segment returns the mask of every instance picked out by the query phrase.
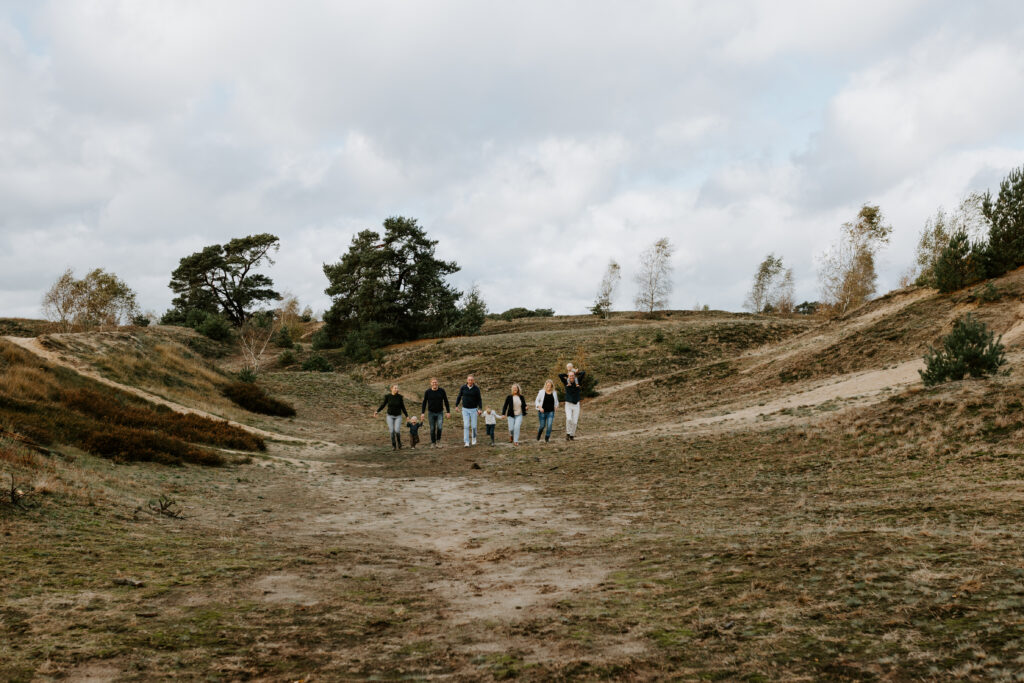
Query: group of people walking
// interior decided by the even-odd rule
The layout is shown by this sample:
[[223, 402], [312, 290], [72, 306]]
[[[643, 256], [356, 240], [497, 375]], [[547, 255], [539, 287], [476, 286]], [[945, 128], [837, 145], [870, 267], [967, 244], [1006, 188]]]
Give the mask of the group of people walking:
[[[528, 410], [527, 402], [518, 383], [512, 384], [500, 414], [484, 405], [482, 393], [473, 375], [469, 375], [457, 395], [454, 406], [462, 411], [464, 448], [477, 445], [477, 430], [479, 418], [483, 415], [487, 434], [492, 445], [495, 439], [495, 428], [498, 419], [507, 419], [510, 443], [519, 447], [521, 430]], [[579, 422], [585, 372], [568, 363], [565, 372], [557, 375], [563, 386], [563, 401], [560, 401], [553, 380], [547, 380], [533, 402], [538, 415], [539, 424], [536, 439], [550, 440], [555, 414], [560, 405], [564, 405], [567, 442], [574, 440]], [[431, 447], [442, 447], [441, 437], [445, 417], [452, 418], [448, 396], [436, 378], [431, 378], [429, 387], [422, 396], [420, 417], [413, 415], [409, 420], [410, 445], [415, 448], [419, 441], [419, 430], [425, 418], [429, 428]], [[374, 414], [376, 418], [384, 410], [393, 451], [402, 448], [402, 417], [410, 417], [404, 399], [395, 383]]]

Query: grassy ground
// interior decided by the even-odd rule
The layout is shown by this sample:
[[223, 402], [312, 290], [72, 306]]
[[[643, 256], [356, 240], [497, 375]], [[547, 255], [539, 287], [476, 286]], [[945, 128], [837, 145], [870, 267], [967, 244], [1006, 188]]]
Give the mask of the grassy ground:
[[[882, 368], [907, 355], [908, 336], [884, 342], [894, 328], [926, 339], [939, 328], [926, 320], [971, 307], [996, 325], [1011, 326], [1017, 302], [938, 299], [927, 295], [883, 301], [843, 322], [807, 330], [808, 323], [712, 313], [654, 322], [625, 319], [578, 326], [556, 319], [548, 329], [535, 321], [488, 336], [399, 347], [355, 373], [268, 372], [260, 382], [299, 410], [294, 420], [255, 420], [304, 441], [268, 440], [268, 452], [218, 468], [117, 465], [56, 443], [48, 456], [0, 438], [0, 481], [29, 494], [15, 506], [5, 485], [0, 492], [0, 680], [306, 679], [566, 680], [570, 679], [873, 680], [1019, 680], [1024, 664], [1024, 520], [1018, 511], [1024, 495], [1024, 387], [1018, 363], [1008, 377], [897, 391], [851, 410], [842, 402], [796, 410], [781, 427], [692, 429], [685, 419], [725, 403], [806, 390], [835, 373], [768, 383], [792, 357], [811, 358], [849, 338], [878, 349], [843, 369]], [[389, 450], [382, 421], [370, 418], [385, 384], [396, 378], [410, 396], [434, 373], [450, 386], [473, 370], [495, 397], [513, 377], [533, 385], [582, 344], [606, 387], [642, 380], [585, 404], [582, 437], [569, 444], [558, 427], [553, 444], [533, 442], [531, 415], [523, 448], [511, 449], [500, 422], [498, 445], [463, 449], [458, 417], [446, 423], [445, 449]], [[614, 428], [658, 421], [664, 429], [612, 436]], [[181, 515], [159, 514], [161, 498]], [[653, 393], [667, 400], [653, 407], [644, 401]]]

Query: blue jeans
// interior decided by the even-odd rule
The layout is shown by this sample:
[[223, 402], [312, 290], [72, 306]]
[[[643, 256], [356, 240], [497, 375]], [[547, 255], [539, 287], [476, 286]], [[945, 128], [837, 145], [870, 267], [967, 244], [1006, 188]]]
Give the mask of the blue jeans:
[[464, 443], [469, 444], [471, 439], [477, 439], [477, 432], [478, 414], [477, 409], [467, 409], [463, 407], [462, 412], [464, 427]]
[[441, 441], [442, 430], [443, 426], [444, 416], [444, 412], [428, 412], [427, 414], [431, 439], [431, 444], [436, 443]]
[[537, 434], [538, 440], [546, 428], [545, 440], [549, 439], [551, 434], [552, 429], [554, 422], [554, 412], [542, 412], [538, 411], [539, 421], [539, 426]]
[[522, 414], [518, 416], [510, 416], [507, 418], [508, 422], [509, 431], [512, 436], [515, 443], [518, 443], [520, 438], [520, 432], [524, 417]]
[[394, 415], [386, 415], [386, 419], [389, 432], [392, 434], [400, 434], [401, 432], [403, 417], [402, 415], [392, 416]]

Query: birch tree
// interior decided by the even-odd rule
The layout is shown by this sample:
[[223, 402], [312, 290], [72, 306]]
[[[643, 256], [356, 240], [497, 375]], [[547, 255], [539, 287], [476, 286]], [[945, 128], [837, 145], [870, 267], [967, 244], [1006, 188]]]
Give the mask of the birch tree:
[[606, 319], [609, 318], [616, 289], [621, 279], [621, 269], [618, 263], [613, 258], [609, 263], [600, 284], [594, 305], [590, 309], [594, 315], [600, 316]]
[[655, 310], [661, 310], [665, 308], [672, 290], [672, 272], [671, 257], [674, 251], [674, 247], [667, 238], [661, 238], [641, 254], [640, 261], [640, 268], [634, 279], [639, 288], [634, 302], [638, 309], [651, 316]]

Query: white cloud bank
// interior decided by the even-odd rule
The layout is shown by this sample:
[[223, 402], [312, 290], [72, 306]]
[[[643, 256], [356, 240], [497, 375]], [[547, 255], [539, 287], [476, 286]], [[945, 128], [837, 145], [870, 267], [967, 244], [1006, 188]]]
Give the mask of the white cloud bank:
[[892, 286], [908, 264], [919, 227], [938, 205], [953, 206], [967, 190], [992, 188], [1009, 169], [1024, 163], [1024, 6], [1014, 3], [654, 2], [639, 8], [623, 3], [178, 2], [0, 2], [0, 315], [38, 316], [41, 294], [65, 267], [112, 269], [138, 290], [143, 306], [161, 312], [171, 301], [167, 281], [179, 258], [208, 244], [267, 230], [283, 239], [277, 264], [269, 272], [279, 287], [322, 310], [328, 305], [321, 265], [338, 259], [356, 230], [376, 227], [389, 215], [414, 215], [439, 242], [439, 253], [462, 264], [458, 286], [477, 282], [493, 311], [520, 305], [583, 313], [609, 258], [619, 260], [626, 276], [618, 307], [631, 307], [630, 275], [640, 251], [662, 235], [676, 243], [674, 308], [700, 303], [737, 310], [759, 259], [773, 250], [795, 268], [800, 298], [816, 298], [814, 260], [865, 201], [879, 203], [896, 228], [893, 245], [882, 255], [882, 286]]

